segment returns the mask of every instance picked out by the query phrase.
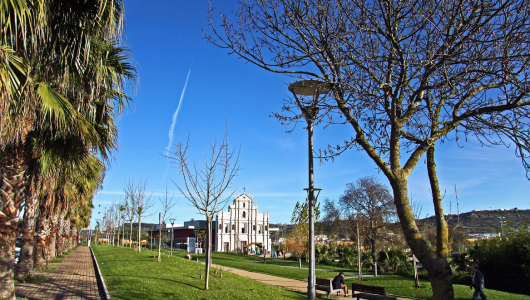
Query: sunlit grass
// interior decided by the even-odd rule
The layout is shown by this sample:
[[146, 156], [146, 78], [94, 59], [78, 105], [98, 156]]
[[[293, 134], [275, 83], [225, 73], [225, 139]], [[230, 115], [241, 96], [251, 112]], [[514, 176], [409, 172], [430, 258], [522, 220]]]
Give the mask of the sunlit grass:
[[[420, 280], [420, 289], [414, 288], [414, 279], [397, 275], [382, 275], [384, 276], [372, 277], [364, 277], [365, 281], [361, 282], [354, 280], [345, 280], [346, 284], [351, 287], [352, 282], [369, 285], [382, 286], [386, 288], [387, 294], [423, 299], [432, 299], [432, 290], [430, 282], [426, 280]], [[486, 289], [485, 293], [488, 299], [519, 300], [530, 300], [530, 296], [510, 293], [499, 291]], [[467, 300], [472, 298], [473, 292], [468, 286], [455, 284], [453, 285], [455, 296], [454, 300]]]
[[[259, 258], [255, 263], [253, 256], [239, 254], [239, 255], [223, 253], [213, 253], [213, 263], [226, 266], [285, 277], [302, 280], [306, 280], [308, 276], [307, 264], [301, 265], [306, 269], [290, 268], [293, 266], [298, 267], [298, 261], [278, 259], [267, 259], [267, 263], [263, 265], [263, 257]], [[420, 289], [414, 288], [414, 280], [408, 277], [396, 275], [382, 275], [377, 277], [365, 277], [363, 282], [355, 281], [362, 284], [373, 285], [386, 287], [387, 293], [404, 297], [423, 299], [432, 299], [432, 290], [430, 281], [426, 280], [420, 280]], [[526, 300], [530, 300], [530, 296], [510, 293], [493, 290], [486, 290], [487, 299]], [[473, 292], [468, 286], [454, 284], [455, 300], [471, 299]], [[348, 269], [321, 264], [317, 264], [315, 269], [323, 269], [332, 270], [337, 272], [342, 271], [356, 273], [350, 269]], [[333, 272], [317, 271], [316, 276], [322, 278], [332, 278], [337, 274]], [[174, 255], [185, 256], [186, 252], [178, 252], [174, 251]], [[352, 279], [346, 279], [346, 284], [351, 287]], [[198, 259], [205, 261], [205, 255], [201, 254]], [[278, 267], [282, 265], [290, 267]], [[346, 277], [352, 276], [346, 273]], [[368, 272], [363, 271], [364, 275]]]
[[199, 279], [199, 268], [204, 268], [205, 266], [194, 261], [189, 261], [178, 256], [167, 257], [167, 254], [163, 255], [161, 264], [153, 257], [154, 251], [144, 250], [139, 254], [128, 248], [118, 248], [110, 246], [97, 245], [93, 249], [112, 299], [306, 299], [307, 295], [290, 291], [262, 283], [224, 271], [222, 279], [219, 272], [216, 276], [211, 268], [209, 290], [204, 290], [204, 279]]

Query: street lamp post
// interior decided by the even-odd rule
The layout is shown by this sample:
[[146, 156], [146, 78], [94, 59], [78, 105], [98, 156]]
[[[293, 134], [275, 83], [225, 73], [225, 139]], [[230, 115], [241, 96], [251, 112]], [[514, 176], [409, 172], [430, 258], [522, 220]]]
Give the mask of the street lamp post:
[[176, 219], [172, 218], [170, 220], [172, 226], [171, 233], [171, 249], [170, 251], [172, 256], [173, 240], [174, 235], [173, 231], [174, 233], [173, 229], [174, 231], [173, 227], [175, 220]]
[[150, 227], [151, 231], [150, 229], [150, 250], [152, 251], [153, 240], [154, 228], [156, 226], [152, 225]]
[[97, 246], [98, 239], [99, 235], [100, 228], [100, 224], [99, 220], [96, 221], [97, 225], [96, 238], [95, 245]]
[[129, 240], [129, 248], [132, 249], [132, 224], [133, 218], [131, 218], [133, 217], [129, 218], [130, 225]]
[[[305, 189], [308, 193], [309, 227], [309, 254], [310, 258], [309, 265], [308, 288], [308, 300], [314, 300], [316, 297], [315, 282], [316, 280], [315, 271], [314, 218], [314, 207], [316, 200], [314, 196], [314, 191], [319, 189], [314, 189], [313, 162], [313, 126], [319, 111], [318, 105], [319, 95], [327, 93], [330, 89], [329, 84], [315, 80], [301, 80], [293, 83], [289, 85], [289, 90], [293, 95], [299, 108], [302, 112], [307, 123], [308, 137], [308, 166], [309, 188]], [[300, 100], [298, 96], [307, 96], [312, 97], [309, 102]]]
[[198, 256], [198, 235], [199, 229], [195, 229], [194, 231], [195, 235], [195, 252]]

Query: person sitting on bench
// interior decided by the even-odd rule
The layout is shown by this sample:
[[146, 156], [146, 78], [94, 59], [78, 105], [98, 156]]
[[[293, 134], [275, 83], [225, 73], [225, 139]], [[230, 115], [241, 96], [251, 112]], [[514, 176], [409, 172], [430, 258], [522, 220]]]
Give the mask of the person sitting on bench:
[[[348, 288], [346, 284], [344, 282], [344, 274], [345, 273], [341, 272], [332, 280], [333, 289], [344, 289], [345, 294], [344, 297], [348, 297]], [[338, 292], [337, 295], [338, 297], [340, 294], [340, 292]]]

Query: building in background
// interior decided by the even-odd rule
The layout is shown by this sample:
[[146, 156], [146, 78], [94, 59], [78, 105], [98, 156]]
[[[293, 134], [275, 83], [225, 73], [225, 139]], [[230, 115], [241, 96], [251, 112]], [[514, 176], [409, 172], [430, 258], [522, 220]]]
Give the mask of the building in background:
[[226, 211], [219, 212], [216, 217], [217, 228], [215, 251], [222, 252], [249, 252], [253, 253], [259, 247], [262, 254], [264, 250], [271, 251], [270, 227], [269, 226], [270, 216], [268, 212], [259, 213], [257, 204], [252, 197], [248, 195], [244, 193], [235, 198]]
[[[259, 247], [259, 254], [263, 253], [264, 250], [268, 252], [271, 250], [271, 239], [270, 232], [279, 230], [276, 228], [269, 228], [270, 216], [268, 212], [258, 212], [258, 205], [252, 198], [244, 192], [233, 200], [228, 206], [227, 211], [221, 211], [216, 216], [216, 220], [212, 222], [212, 251], [223, 252], [254, 253]], [[196, 242], [198, 249], [198, 253], [204, 251], [205, 245], [207, 224], [205, 220], [190, 220], [181, 225], [176, 224], [173, 228], [173, 249], [181, 249], [189, 251], [190, 247], [190, 240]], [[172, 229], [170, 224], [164, 224], [162, 228], [162, 234], [166, 236], [165, 242], [169, 247], [171, 238], [171, 233]], [[154, 237], [154, 244], [157, 244], [158, 228], [157, 224], [154, 229], [148, 232]]]

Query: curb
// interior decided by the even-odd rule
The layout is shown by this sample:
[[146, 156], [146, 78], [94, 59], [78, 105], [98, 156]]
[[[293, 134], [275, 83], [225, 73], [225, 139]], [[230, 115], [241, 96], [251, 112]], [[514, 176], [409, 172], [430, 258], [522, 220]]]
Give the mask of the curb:
[[95, 270], [96, 270], [96, 277], [98, 284], [99, 287], [103, 289], [103, 293], [101, 293], [101, 289], [100, 290], [100, 294], [104, 294], [103, 295], [102, 299], [105, 300], [111, 300], [110, 295], [106, 286], [102, 275], [99, 268], [96, 258], [94, 254], [91, 246], [89, 246]]

